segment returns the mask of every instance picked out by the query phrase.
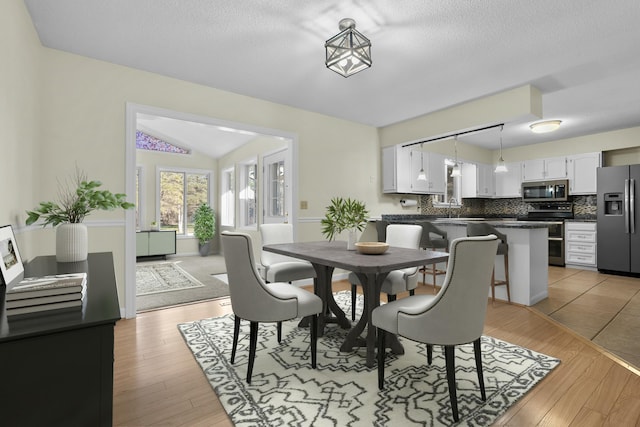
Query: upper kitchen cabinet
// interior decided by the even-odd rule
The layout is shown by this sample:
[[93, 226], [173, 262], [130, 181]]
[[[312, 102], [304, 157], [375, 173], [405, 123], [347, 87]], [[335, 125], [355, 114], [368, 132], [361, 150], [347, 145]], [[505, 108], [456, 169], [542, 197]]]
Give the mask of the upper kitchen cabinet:
[[482, 164], [463, 163], [461, 167], [461, 198], [469, 198], [492, 197], [494, 196], [494, 169], [492, 165]]
[[523, 163], [523, 168], [522, 181], [532, 181], [558, 179], [567, 179], [567, 157], [556, 157], [554, 158], [525, 160]]
[[[403, 193], [426, 194], [444, 194], [445, 188], [445, 173], [444, 156], [436, 153], [425, 152], [396, 145], [391, 147], [385, 147], [382, 151], [382, 157], [383, 193]], [[426, 180], [417, 180], [421, 169], [424, 169]]]
[[408, 149], [404, 149], [399, 145], [382, 148], [382, 173], [383, 193], [410, 193], [410, 187], [409, 176], [408, 172], [410, 169], [410, 153]]
[[568, 166], [569, 192], [570, 195], [597, 194], [597, 168], [601, 166], [602, 162], [602, 157], [601, 152], [595, 152], [593, 153], [586, 153], [568, 156], [567, 159]]
[[[429, 152], [424, 152], [418, 170], [419, 172], [422, 162], [424, 162], [424, 169], [426, 173], [427, 181], [427, 194], [444, 194], [446, 186], [446, 175], [445, 156], [437, 153]], [[413, 175], [415, 166], [417, 166], [416, 160], [420, 158], [420, 151], [414, 151], [413, 154], [414, 160], [412, 160], [413, 169], [412, 167], [412, 177]], [[424, 180], [419, 182], [424, 186]]]
[[503, 173], [495, 173], [495, 197], [510, 198], [521, 197], [522, 175], [522, 162], [506, 163], [508, 171]]

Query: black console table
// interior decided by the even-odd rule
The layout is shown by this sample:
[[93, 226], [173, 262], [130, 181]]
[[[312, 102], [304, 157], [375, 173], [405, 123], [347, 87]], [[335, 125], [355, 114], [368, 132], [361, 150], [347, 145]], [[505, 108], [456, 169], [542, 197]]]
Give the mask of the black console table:
[[1, 296], [0, 307], [0, 424], [10, 426], [112, 426], [113, 392], [114, 327], [120, 316], [112, 253], [91, 253], [87, 261], [76, 263], [57, 263], [54, 256], [37, 257], [25, 266], [25, 277], [87, 271], [87, 287], [82, 309], [62, 311], [43, 312], [26, 316], [7, 318], [5, 308], [5, 287], [0, 287]]

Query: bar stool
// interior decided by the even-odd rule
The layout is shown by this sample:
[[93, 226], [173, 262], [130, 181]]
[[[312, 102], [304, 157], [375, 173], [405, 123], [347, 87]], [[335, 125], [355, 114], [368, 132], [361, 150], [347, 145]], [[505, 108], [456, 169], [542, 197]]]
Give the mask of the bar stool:
[[[438, 251], [448, 252], [449, 242], [447, 236], [447, 232], [437, 227], [428, 221], [420, 221], [419, 223], [423, 228], [420, 246], [422, 249]], [[426, 275], [427, 273], [432, 274], [434, 293], [436, 289], [436, 276], [446, 274], [446, 266], [444, 270], [438, 269], [436, 263], [428, 266], [423, 266], [420, 270], [424, 279], [422, 281], [425, 285]]]
[[508, 260], [508, 249], [507, 236], [504, 234], [497, 231], [495, 227], [485, 223], [467, 223], [467, 236], [482, 236], [492, 234], [496, 235], [499, 238], [501, 242], [498, 246], [497, 255], [503, 255], [504, 261], [505, 280], [495, 280], [495, 267], [492, 276], [491, 281], [492, 301], [493, 303], [495, 300], [495, 286], [506, 285], [507, 297], [508, 301], [511, 302], [510, 295], [510, 290]]

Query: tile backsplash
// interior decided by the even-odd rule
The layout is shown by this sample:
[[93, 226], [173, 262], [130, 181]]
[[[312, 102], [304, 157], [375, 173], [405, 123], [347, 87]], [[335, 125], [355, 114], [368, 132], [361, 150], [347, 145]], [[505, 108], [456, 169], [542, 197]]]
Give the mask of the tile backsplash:
[[[461, 208], [436, 207], [433, 202], [436, 196], [426, 195], [420, 197], [420, 213], [424, 215], [460, 217], [480, 216], [489, 217], [511, 217], [526, 216], [531, 204], [523, 201], [519, 198], [499, 199], [463, 199], [463, 203]], [[588, 195], [586, 196], [573, 196], [573, 211], [576, 218], [596, 218], [596, 195]]]

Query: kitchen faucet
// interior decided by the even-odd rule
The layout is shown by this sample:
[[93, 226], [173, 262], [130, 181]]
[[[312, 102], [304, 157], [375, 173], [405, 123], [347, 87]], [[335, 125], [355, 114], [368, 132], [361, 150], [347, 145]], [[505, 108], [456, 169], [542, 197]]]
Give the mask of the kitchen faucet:
[[453, 198], [450, 198], [448, 203], [449, 203], [448, 207], [449, 213], [448, 217], [450, 218], [452, 217], [452, 213], [451, 206], [453, 202], [456, 202], [456, 199], [452, 197]]

